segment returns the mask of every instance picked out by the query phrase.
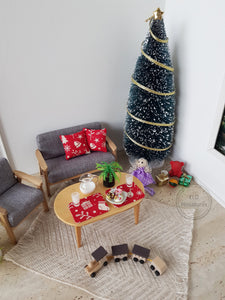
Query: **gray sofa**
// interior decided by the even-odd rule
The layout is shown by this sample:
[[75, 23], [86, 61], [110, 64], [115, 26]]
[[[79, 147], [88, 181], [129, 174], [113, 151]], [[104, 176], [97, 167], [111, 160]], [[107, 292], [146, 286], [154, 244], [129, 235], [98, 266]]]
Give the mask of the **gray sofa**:
[[83, 173], [89, 172], [90, 173], [97, 172], [96, 167], [96, 163], [104, 161], [109, 163], [116, 160], [117, 151], [117, 147], [111, 140], [107, 135], [106, 139], [108, 152], [92, 152], [88, 154], [72, 158], [73, 159], [67, 160], [65, 158], [65, 154], [63, 146], [59, 136], [64, 135], [72, 134], [80, 131], [84, 128], [93, 129], [102, 129], [101, 123], [97, 122], [92, 122], [94, 123], [89, 123], [71, 127], [48, 132], [40, 134], [36, 137], [37, 145], [36, 156], [38, 160], [40, 170], [40, 174], [44, 176], [47, 189], [48, 196], [50, 196], [50, 186], [57, 183], [64, 181], [69, 180], [73, 178], [78, 177]]

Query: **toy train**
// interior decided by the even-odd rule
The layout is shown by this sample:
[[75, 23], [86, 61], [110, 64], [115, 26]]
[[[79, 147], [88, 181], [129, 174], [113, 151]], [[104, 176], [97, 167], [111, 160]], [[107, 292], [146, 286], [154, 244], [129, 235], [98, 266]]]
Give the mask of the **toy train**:
[[96, 276], [96, 272], [100, 270], [103, 266], [107, 266], [109, 261], [111, 260], [111, 256], [107, 256], [107, 251], [101, 246], [95, 250], [92, 254], [94, 260], [89, 263], [89, 264], [85, 266], [85, 270], [88, 274], [89, 276], [94, 277]]
[[[112, 246], [112, 255], [108, 255], [107, 251], [101, 246], [94, 251], [91, 255], [93, 256], [94, 260], [89, 263], [89, 264], [85, 266], [85, 270], [89, 276], [94, 277], [96, 276], [97, 271], [99, 271], [102, 267], [107, 265], [112, 258], [117, 264], [120, 260], [127, 261], [130, 254], [128, 248], [128, 244], [121, 244]], [[150, 249], [135, 244], [132, 250], [131, 258], [132, 258], [134, 262], [139, 262], [143, 265], [147, 260], [151, 262], [150, 266], [150, 270], [157, 276], [161, 275], [166, 271], [167, 267], [166, 262], [158, 256], [152, 260], [148, 258], [150, 254]]]

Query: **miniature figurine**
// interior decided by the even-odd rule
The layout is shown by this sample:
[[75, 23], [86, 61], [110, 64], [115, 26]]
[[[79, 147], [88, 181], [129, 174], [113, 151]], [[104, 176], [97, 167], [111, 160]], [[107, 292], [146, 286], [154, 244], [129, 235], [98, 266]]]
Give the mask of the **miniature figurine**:
[[156, 276], [160, 276], [161, 275], [166, 271], [167, 267], [166, 263], [158, 256], [151, 261], [150, 269], [154, 272]]
[[94, 260], [89, 263], [89, 264], [85, 266], [85, 270], [89, 276], [94, 277], [96, 276], [96, 272], [100, 270], [102, 267], [103, 266], [107, 266], [108, 262], [111, 260], [111, 256], [107, 256], [107, 251], [101, 246], [98, 248], [91, 254], [94, 258]]
[[150, 253], [150, 249], [145, 248], [141, 246], [135, 244], [132, 251], [132, 257], [135, 262], [139, 262], [138, 261], [142, 264], [144, 264], [144, 263], [147, 259], [148, 258]]
[[171, 169], [169, 172], [170, 177], [174, 177], [175, 176], [180, 178], [183, 173], [182, 169], [184, 165], [184, 163], [179, 161], [170, 161]]
[[155, 182], [151, 174], [151, 168], [150, 168], [147, 160], [143, 158], [139, 158], [134, 165], [134, 167], [129, 170], [131, 171], [133, 176], [134, 176], [140, 180], [144, 186], [145, 190], [152, 196], [155, 194], [154, 189], [153, 189], [147, 186], [150, 184], [155, 184]]
[[122, 259], [124, 261], [126, 261], [128, 258], [129, 253], [128, 244], [122, 244], [118, 245], [112, 246], [112, 254], [114, 258], [115, 263], [116, 262], [118, 262]]

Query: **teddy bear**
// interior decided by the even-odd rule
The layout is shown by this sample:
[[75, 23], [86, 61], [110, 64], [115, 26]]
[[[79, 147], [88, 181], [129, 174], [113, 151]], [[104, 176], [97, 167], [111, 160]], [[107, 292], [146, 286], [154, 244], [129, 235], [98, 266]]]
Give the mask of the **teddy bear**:
[[181, 176], [183, 173], [182, 169], [184, 165], [184, 163], [179, 161], [170, 161], [171, 169], [169, 172], [170, 177], [176, 176], [177, 177], [181, 177]]

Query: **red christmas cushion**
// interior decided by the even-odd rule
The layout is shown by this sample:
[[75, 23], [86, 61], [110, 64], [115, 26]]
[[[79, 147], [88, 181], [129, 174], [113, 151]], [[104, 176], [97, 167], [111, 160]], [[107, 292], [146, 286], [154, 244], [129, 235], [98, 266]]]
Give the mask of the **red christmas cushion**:
[[90, 150], [87, 142], [85, 133], [82, 131], [69, 135], [60, 135], [60, 138], [62, 142], [65, 152], [65, 158], [68, 160], [74, 157], [90, 153]]
[[96, 151], [107, 152], [106, 143], [106, 130], [105, 128], [100, 130], [95, 130], [84, 128], [83, 131], [85, 132], [87, 140], [89, 146], [91, 151]]

